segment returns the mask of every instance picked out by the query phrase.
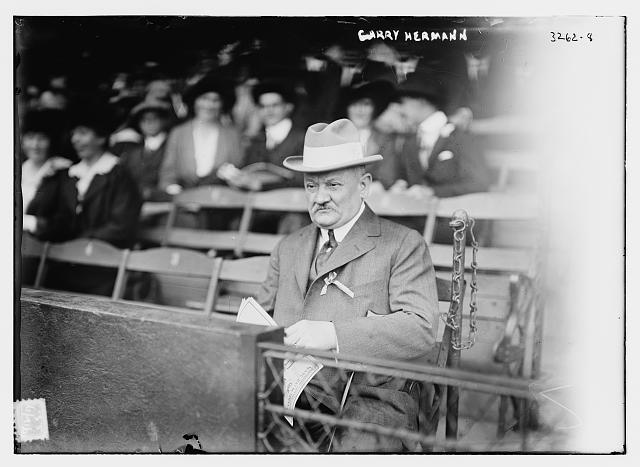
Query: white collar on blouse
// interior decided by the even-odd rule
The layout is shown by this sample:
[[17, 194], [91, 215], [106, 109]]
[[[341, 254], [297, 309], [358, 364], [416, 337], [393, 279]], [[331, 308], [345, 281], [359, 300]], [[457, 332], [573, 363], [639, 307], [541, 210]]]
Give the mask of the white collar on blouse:
[[69, 168], [69, 176], [78, 178], [76, 185], [78, 192], [79, 198], [82, 199], [87, 190], [90, 185], [93, 178], [96, 175], [109, 173], [119, 161], [118, 157], [108, 152], [104, 152], [94, 164], [90, 166], [83, 160]]
[[281, 143], [286, 138], [290, 131], [292, 127], [292, 121], [290, 118], [286, 118], [271, 126], [265, 127], [265, 131], [267, 140], [267, 145], [273, 147]]

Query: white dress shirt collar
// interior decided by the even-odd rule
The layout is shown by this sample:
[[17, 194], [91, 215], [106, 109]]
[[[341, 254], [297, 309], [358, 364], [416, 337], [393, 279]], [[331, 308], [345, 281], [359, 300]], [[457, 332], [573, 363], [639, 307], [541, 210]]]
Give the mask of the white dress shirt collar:
[[441, 111], [436, 111], [428, 117], [422, 122], [419, 124], [418, 131], [421, 141], [429, 143], [431, 147], [438, 138], [442, 129], [447, 123], [447, 117], [445, 113]]
[[269, 150], [281, 143], [288, 135], [292, 127], [292, 122], [290, 118], [286, 118], [271, 126], [265, 127], [266, 139], [266, 145]]
[[[365, 203], [363, 201], [357, 214], [348, 222], [342, 226], [334, 229], [334, 235], [337, 242], [339, 243], [343, 240], [354, 225], [361, 216], [364, 211], [365, 207]], [[321, 245], [328, 241], [328, 230], [321, 227], [320, 232], [321, 236], [321, 240], [320, 245]]]
[[145, 149], [151, 151], [155, 151], [162, 145], [165, 140], [167, 135], [164, 131], [154, 136], [148, 136], [144, 138], [144, 143]]

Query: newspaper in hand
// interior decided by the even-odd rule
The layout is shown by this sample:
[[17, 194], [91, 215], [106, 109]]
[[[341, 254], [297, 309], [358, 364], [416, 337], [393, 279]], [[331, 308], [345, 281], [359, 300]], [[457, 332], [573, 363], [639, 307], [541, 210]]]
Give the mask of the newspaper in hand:
[[[288, 359], [284, 361], [284, 408], [293, 410], [303, 390], [309, 382], [324, 366], [313, 357], [308, 355], [303, 358], [298, 360]], [[236, 320], [238, 322], [268, 326], [277, 326], [277, 324], [269, 314], [251, 297], [241, 301]], [[293, 418], [289, 416], [284, 417], [292, 427], [293, 425]]]

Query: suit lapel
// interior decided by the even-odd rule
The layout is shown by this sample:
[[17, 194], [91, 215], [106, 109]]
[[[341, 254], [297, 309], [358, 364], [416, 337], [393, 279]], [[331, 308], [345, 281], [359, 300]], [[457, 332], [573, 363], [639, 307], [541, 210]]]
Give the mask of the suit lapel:
[[314, 224], [310, 224], [302, 229], [298, 238], [298, 244], [294, 250], [300, 254], [299, 261], [296, 262], [297, 266], [295, 270], [295, 274], [296, 280], [303, 296], [305, 295], [309, 278], [310, 267], [316, 252], [317, 239], [319, 230]]
[[406, 166], [406, 180], [409, 186], [422, 183], [422, 175], [424, 170], [420, 161], [419, 154], [419, 147], [417, 139], [417, 135], [412, 135], [405, 140], [405, 144], [402, 151], [404, 155]]
[[227, 162], [228, 160], [228, 154], [226, 148], [227, 136], [225, 127], [219, 124], [219, 130], [216, 150], [215, 155], [214, 169]]
[[380, 236], [380, 225], [379, 220], [367, 205], [365, 205], [365, 210], [360, 218], [349, 232], [343, 241], [337, 246], [335, 251], [329, 258], [322, 269], [318, 271], [317, 279], [322, 277], [329, 272], [338, 268], [350, 262], [375, 248], [375, 243], [370, 237]]
[[430, 154], [429, 159], [427, 171], [435, 165], [438, 161], [438, 155], [446, 144], [450, 137], [439, 137], [436, 141]]

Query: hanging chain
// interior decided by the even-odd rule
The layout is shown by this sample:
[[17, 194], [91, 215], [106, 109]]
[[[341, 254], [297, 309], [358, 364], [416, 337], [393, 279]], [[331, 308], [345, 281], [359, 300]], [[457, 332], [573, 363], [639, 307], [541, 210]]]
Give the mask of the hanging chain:
[[478, 289], [477, 284], [477, 274], [478, 266], [477, 261], [478, 243], [476, 240], [474, 233], [475, 219], [470, 218], [470, 226], [469, 231], [471, 238], [472, 251], [471, 274], [472, 274], [470, 286], [471, 292], [469, 309], [470, 308], [469, 338], [465, 343], [461, 344], [461, 349], [470, 349], [475, 343], [477, 332], [477, 293]]
[[471, 269], [472, 276], [471, 281], [470, 314], [469, 335], [467, 340], [459, 344], [456, 342], [452, 342], [452, 347], [457, 350], [470, 349], [475, 343], [477, 332], [477, 322], [476, 318], [477, 308], [477, 268], [478, 270], [477, 258], [478, 244], [475, 238], [474, 231], [475, 220], [467, 217], [466, 214], [461, 219], [457, 219], [450, 224], [454, 228], [453, 241], [453, 259], [452, 282], [452, 301], [455, 305], [450, 307], [450, 311], [445, 320], [445, 324], [455, 331], [461, 332], [456, 323], [456, 313], [462, 313], [462, 292], [464, 288], [464, 265], [463, 260], [465, 244], [465, 231], [467, 228], [467, 219], [469, 222], [469, 233], [471, 237], [472, 254]]

